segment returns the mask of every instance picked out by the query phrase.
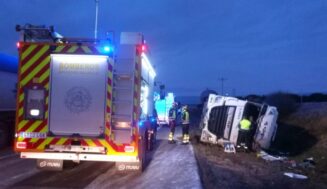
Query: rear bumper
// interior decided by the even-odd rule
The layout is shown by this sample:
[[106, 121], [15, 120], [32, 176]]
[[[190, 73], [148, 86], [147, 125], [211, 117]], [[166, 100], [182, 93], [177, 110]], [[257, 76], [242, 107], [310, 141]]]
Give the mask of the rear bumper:
[[139, 162], [139, 161], [138, 157], [134, 156], [114, 155], [97, 154], [77, 153], [67, 153], [47, 152], [21, 152], [20, 157], [25, 159], [53, 159], [62, 160], [83, 161], [93, 161], [114, 162]]

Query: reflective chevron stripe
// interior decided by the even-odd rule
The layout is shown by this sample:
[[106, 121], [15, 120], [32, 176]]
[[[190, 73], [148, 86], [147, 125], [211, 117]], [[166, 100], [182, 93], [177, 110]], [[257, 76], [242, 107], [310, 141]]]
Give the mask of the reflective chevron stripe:
[[[18, 99], [16, 129], [17, 133], [26, 132], [46, 133], [49, 131], [48, 124], [49, 91], [51, 86], [50, 83], [50, 77], [51, 73], [50, 68], [50, 54], [91, 54], [89, 55], [100, 54], [101, 49], [92, 45], [62, 44], [48, 44], [26, 43], [20, 51], [19, 83], [17, 101]], [[124, 147], [128, 144], [120, 144], [120, 145], [113, 143], [110, 139], [110, 130], [112, 106], [111, 102], [112, 100], [112, 85], [114, 60], [110, 57], [108, 60], [108, 69], [106, 111], [105, 122], [106, 122], [104, 130], [105, 134], [105, 139], [83, 138], [81, 141], [82, 145], [87, 146], [102, 146], [107, 148], [107, 154], [122, 154], [126, 155], [124, 152]], [[24, 93], [25, 88], [36, 82], [40, 87], [44, 87], [46, 89], [45, 120], [24, 120], [24, 100], [26, 97]], [[27, 148], [35, 150], [43, 151], [47, 145], [71, 145], [72, 138], [66, 137], [29, 138], [24, 138], [18, 137], [16, 141], [24, 141], [30, 143]], [[135, 151], [134, 153], [128, 153], [127, 155], [135, 156], [137, 155]], [[137, 75], [140, 79], [139, 67]], [[135, 142], [134, 142], [128, 145], [135, 145]], [[137, 101], [139, 97], [135, 96]], [[139, 111], [135, 108], [136, 111]]]

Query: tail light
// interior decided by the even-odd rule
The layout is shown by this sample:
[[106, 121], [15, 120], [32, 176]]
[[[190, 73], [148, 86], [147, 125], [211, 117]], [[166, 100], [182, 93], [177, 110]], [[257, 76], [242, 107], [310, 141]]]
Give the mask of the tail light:
[[33, 88], [26, 89], [25, 92], [25, 97], [26, 95], [25, 102], [25, 112], [24, 110], [25, 119], [32, 120], [32, 119], [36, 120], [40, 120], [44, 119], [45, 115], [45, 89], [36, 87], [35, 85]]
[[135, 150], [134, 146], [125, 146], [124, 149], [125, 152], [127, 152], [131, 153], [135, 151]]
[[26, 149], [27, 147], [27, 143], [25, 142], [16, 142], [16, 148], [19, 149]]

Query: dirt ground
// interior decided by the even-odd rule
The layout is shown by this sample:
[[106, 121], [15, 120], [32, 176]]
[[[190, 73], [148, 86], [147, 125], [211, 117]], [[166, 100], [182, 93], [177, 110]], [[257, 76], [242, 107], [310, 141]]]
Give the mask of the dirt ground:
[[[284, 161], [279, 161], [269, 162], [257, 156], [256, 152], [247, 153], [241, 152], [234, 154], [229, 154], [224, 152], [222, 147], [200, 143], [198, 125], [200, 112], [196, 111], [190, 112], [193, 116], [192, 141], [200, 173], [201, 180], [204, 188], [238, 188], [242, 189], [251, 188], [295, 188], [316, 188], [320, 189], [327, 188], [327, 104], [311, 104], [304, 104], [293, 114], [284, 120], [280, 120], [278, 132], [276, 136], [276, 140], [272, 147], [270, 153], [277, 153], [282, 154], [288, 158]], [[284, 176], [284, 172], [291, 172], [305, 175], [309, 178], [305, 180], [291, 178]], [[300, 166], [304, 159], [309, 157], [313, 158], [315, 164], [313, 168], [304, 167]]]

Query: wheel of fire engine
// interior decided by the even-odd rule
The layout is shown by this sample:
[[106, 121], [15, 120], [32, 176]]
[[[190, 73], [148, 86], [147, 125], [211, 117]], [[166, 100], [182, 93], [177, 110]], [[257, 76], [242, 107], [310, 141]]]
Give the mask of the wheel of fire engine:
[[148, 135], [144, 135], [145, 137], [140, 140], [139, 139], [140, 153], [140, 158], [139, 167], [140, 167], [138, 171], [140, 173], [142, 173], [145, 168], [146, 160], [146, 141], [147, 143], [146, 138], [147, 138], [146, 136]]
[[153, 150], [154, 142], [154, 131], [153, 133], [149, 133], [150, 137], [147, 139], [149, 140], [148, 142], [149, 146], [148, 144], [148, 150], [151, 151]]
[[6, 128], [7, 126], [3, 123], [0, 122], [0, 149], [1, 149], [7, 146], [8, 144], [9, 136], [9, 132], [7, 128]]

